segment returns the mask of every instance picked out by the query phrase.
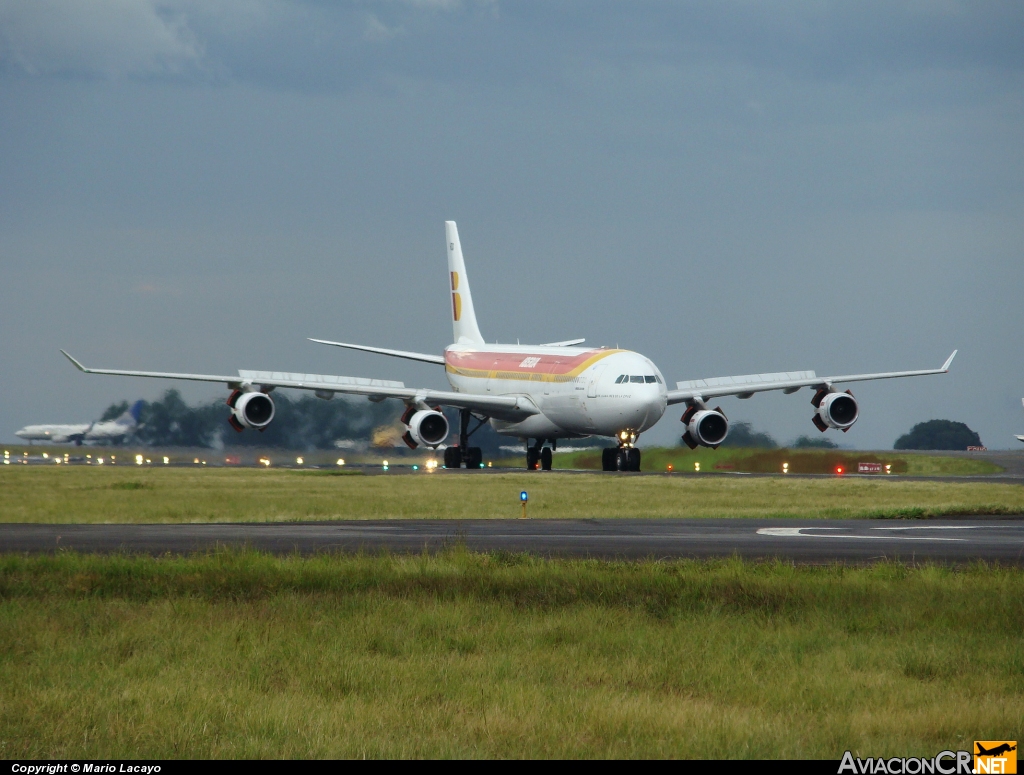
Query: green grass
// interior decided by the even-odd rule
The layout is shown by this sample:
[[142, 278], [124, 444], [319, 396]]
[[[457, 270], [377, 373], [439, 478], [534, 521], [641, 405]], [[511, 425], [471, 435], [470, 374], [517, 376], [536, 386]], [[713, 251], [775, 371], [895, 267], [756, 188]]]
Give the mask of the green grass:
[[[841, 466], [848, 472], [856, 472], [859, 461], [892, 465], [891, 473], [919, 476], [953, 475], [964, 476], [997, 474], [1004, 469], [989, 460], [926, 454], [912, 454], [884, 451], [818, 450], [811, 449], [793, 450], [784, 449], [766, 450], [721, 447], [716, 450], [701, 447], [692, 451], [684, 447], [668, 448], [643, 448], [642, 453], [642, 471], [667, 471], [670, 464], [675, 472], [692, 473], [699, 462], [701, 472], [726, 471], [761, 473], [782, 473], [782, 463], [788, 463], [790, 473], [828, 474], [835, 471], [836, 466]], [[554, 468], [601, 470], [601, 453], [598, 449], [579, 452], [555, 453]]]
[[496, 518], [520, 516], [519, 491], [530, 492], [529, 513], [532, 518], [745, 517], [796, 518], [897, 518], [976, 514], [1024, 514], [1024, 486], [997, 483], [906, 481], [895, 479], [814, 479], [668, 476], [644, 477], [530, 472], [495, 474], [473, 472], [367, 476], [337, 476], [332, 472], [244, 469], [49, 467], [15, 466], [0, 468], [0, 522], [78, 523], [276, 521], [344, 519], [463, 518]]
[[308, 559], [228, 552], [190, 558], [60, 555], [0, 557], [0, 758], [323, 757], [838, 757], [848, 748], [861, 756], [932, 756], [941, 749], [967, 748], [973, 739], [1020, 739], [1024, 714], [1024, 651], [1019, 632], [1024, 613], [1024, 571], [977, 566], [958, 570], [883, 564], [868, 568], [811, 567], [731, 561], [622, 563], [538, 560], [522, 556], [471, 554], [457, 549], [434, 557], [319, 556]]

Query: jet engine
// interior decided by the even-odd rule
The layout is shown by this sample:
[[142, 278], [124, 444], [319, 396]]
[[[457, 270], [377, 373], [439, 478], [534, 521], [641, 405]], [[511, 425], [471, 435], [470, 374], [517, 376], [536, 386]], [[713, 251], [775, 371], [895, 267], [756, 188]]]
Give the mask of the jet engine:
[[403, 416], [402, 420], [407, 426], [408, 430], [403, 436], [403, 440], [411, 449], [421, 445], [433, 448], [443, 443], [449, 434], [449, 423], [443, 414], [437, 410], [416, 410], [411, 406]]
[[723, 442], [728, 434], [729, 422], [719, 406], [715, 410], [699, 409], [695, 406], [690, 406], [680, 419], [688, 428], [681, 439], [692, 449], [699, 445], [716, 448]]
[[845, 393], [829, 392], [823, 388], [817, 391], [812, 401], [817, 410], [812, 419], [812, 423], [823, 433], [829, 428], [837, 429], [846, 432], [857, 420], [859, 416], [859, 406], [851, 391], [847, 390]]
[[240, 390], [235, 390], [228, 399], [227, 404], [233, 410], [228, 421], [239, 433], [248, 427], [263, 431], [273, 420], [275, 413], [274, 403], [268, 395], [260, 392], [244, 392]]

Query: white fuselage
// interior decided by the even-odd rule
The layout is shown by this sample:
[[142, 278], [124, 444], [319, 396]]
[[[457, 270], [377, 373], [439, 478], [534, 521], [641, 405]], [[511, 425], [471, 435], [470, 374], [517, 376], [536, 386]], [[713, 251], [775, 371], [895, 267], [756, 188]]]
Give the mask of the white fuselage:
[[476, 346], [455, 344], [445, 350], [446, 375], [453, 389], [460, 393], [491, 395], [526, 395], [541, 412], [519, 422], [492, 417], [491, 424], [498, 433], [523, 438], [569, 438], [593, 435], [616, 436], [625, 430], [637, 434], [652, 427], [663, 415], [667, 406], [667, 391], [662, 374], [649, 359], [633, 351], [574, 347], [499, 345]]
[[131, 426], [111, 420], [87, 424], [56, 424], [34, 425], [27, 426], [14, 434], [18, 437], [30, 441], [46, 441], [58, 443], [111, 440], [123, 437], [133, 430]]

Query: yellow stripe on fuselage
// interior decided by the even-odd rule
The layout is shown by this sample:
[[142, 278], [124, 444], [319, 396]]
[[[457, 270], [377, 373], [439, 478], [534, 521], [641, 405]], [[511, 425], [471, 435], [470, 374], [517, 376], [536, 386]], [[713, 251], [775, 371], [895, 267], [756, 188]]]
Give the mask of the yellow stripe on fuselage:
[[[555, 383], [572, 382], [581, 374], [597, 362], [611, 355], [626, 351], [618, 349], [600, 351], [591, 356], [571, 370], [560, 374], [534, 370], [510, 371], [506, 369], [496, 369], [492, 370], [461, 368], [446, 362], [446, 372], [457, 376], [478, 379], [492, 379]], [[524, 352], [522, 357], [528, 357], [529, 353]], [[508, 355], [508, 353], [497, 353], [501, 355]]]

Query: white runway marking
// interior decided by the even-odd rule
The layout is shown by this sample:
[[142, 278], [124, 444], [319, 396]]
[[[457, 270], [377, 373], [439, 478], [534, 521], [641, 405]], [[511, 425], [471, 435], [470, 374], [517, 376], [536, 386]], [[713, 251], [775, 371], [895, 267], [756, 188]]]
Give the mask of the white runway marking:
[[827, 530], [831, 531], [845, 529], [827, 527], [799, 528], [782, 527], [778, 528], [763, 528], [756, 530], [757, 534], [780, 537], [811, 537], [844, 539], [885, 540], [930, 541], [954, 542], [967, 540], [959, 538], [915, 537], [868, 535], [848, 535], [832, 533], [818, 534], [801, 532], [805, 530]]

